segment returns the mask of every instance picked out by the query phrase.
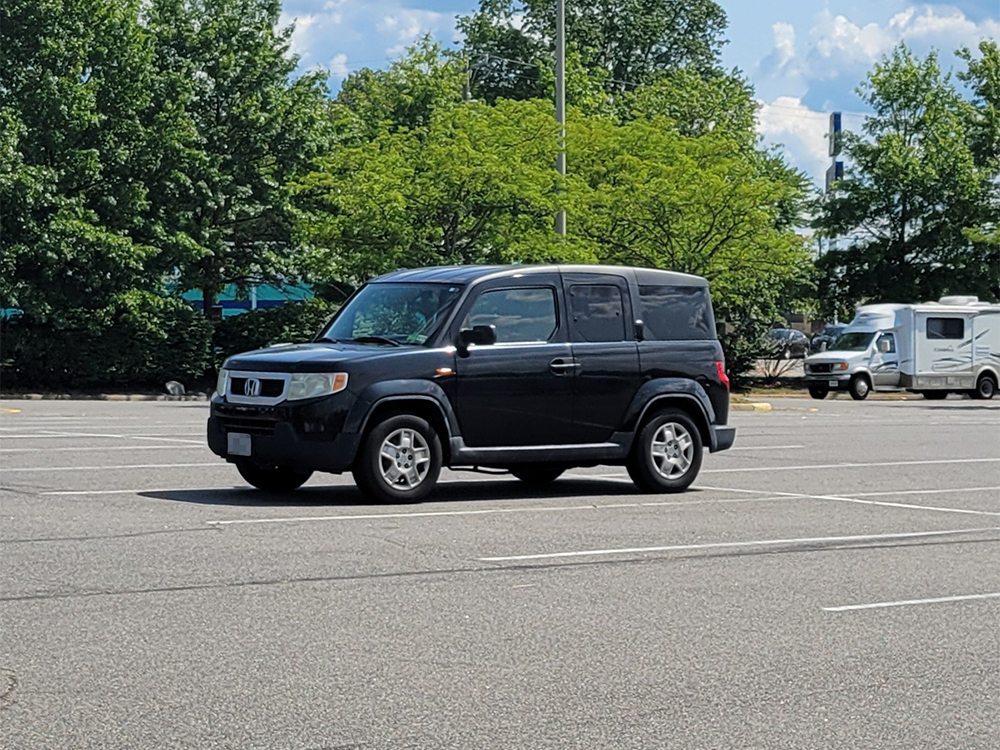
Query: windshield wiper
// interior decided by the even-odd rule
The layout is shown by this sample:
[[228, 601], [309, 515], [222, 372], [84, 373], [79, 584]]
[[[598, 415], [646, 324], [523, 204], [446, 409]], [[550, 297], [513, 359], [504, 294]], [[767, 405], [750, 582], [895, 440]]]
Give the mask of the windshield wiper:
[[380, 343], [395, 346], [401, 346], [404, 344], [397, 340], [383, 336], [373, 335], [369, 335], [365, 336], [362, 336], [350, 339], [351, 342], [364, 343]]

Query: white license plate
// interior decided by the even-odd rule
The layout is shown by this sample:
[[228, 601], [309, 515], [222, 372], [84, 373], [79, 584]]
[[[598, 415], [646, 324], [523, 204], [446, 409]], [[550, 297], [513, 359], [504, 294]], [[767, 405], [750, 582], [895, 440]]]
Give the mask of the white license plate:
[[251, 435], [244, 433], [236, 433], [230, 432], [228, 435], [228, 452], [230, 455], [247, 456], [251, 455], [252, 446]]
[[838, 386], [838, 381], [836, 380], [829, 380], [828, 382], [828, 386], [833, 387], [835, 387], [834, 388]]

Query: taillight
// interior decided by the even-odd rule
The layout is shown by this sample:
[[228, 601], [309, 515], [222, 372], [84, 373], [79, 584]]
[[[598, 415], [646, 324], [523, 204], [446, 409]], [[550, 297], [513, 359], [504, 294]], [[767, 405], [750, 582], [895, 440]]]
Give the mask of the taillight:
[[720, 381], [725, 387], [728, 393], [730, 389], [730, 381], [724, 370], [724, 363], [721, 361], [716, 361], [715, 363]]

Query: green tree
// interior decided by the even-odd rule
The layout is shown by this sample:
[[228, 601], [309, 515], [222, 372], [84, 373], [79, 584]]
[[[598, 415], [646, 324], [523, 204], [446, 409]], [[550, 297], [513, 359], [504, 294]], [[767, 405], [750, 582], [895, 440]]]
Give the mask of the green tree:
[[436, 110], [425, 129], [384, 130], [370, 142], [340, 147], [317, 162], [319, 168], [298, 183], [299, 199], [303, 212], [299, 227], [302, 240], [312, 247], [311, 266], [316, 279], [335, 279], [352, 286], [395, 268], [444, 264], [538, 261], [572, 256], [572, 249], [556, 244], [553, 227], [556, 203], [554, 159], [557, 145], [557, 127], [549, 103], [503, 101], [494, 106], [476, 102]]
[[157, 253], [151, 242], [156, 233], [149, 211], [151, 200], [144, 178], [158, 158], [158, 150], [175, 122], [174, 114], [161, 108], [151, 40], [139, 22], [139, 0], [11, 0], [0, 6], [0, 241], [0, 307], [19, 307], [29, 319], [58, 327], [69, 319], [108, 306], [117, 295], [133, 287], [153, 288], [145, 266]]
[[946, 293], [969, 293], [987, 297], [996, 295], [1000, 270], [996, 248], [969, 231], [969, 227], [981, 227], [986, 217], [995, 213], [996, 160], [982, 157], [981, 131], [974, 126], [979, 108], [962, 98], [947, 74], [942, 73], [934, 52], [921, 60], [903, 45], [876, 65], [858, 91], [875, 112], [865, 120], [863, 135], [845, 133], [845, 151], [849, 159], [846, 178], [823, 200], [816, 227], [827, 237], [847, 237], [846, 247], [828, 253], [819, 260], [825, 304], [844, 313], [860, 302], [896, 301], [900, 302], [936, 299]]
[[[639, 84], [649, 83], [662, 72], [686, 67], [704, 74], [716, 68], [727, 22], [724, 10], [712, 0], [601, 0], [589, 2], [567, 0], [566, 21], [569, 79], [574, 68], [587, 72], [610, 91], [621, 92]], [[499, 98], [547, 98], [554, 52], [556, 2], [552, 0], [482, 0], [476, 13], [459, 18], [458, 27], [465, 37], [464, 52], [476, 66], [474, 92], [491, 102]], [[568, 86], [569, 102], [583, 104], [573, 96], [574, 87]]]
[[201, 289], [207, 315], [222, 288], [231, 283], [242, 285], [255, 281], [281, 281], [295, 276], [294, 258], [298, 249], [293, 240], [289, 180], [327, 146], [331, 132], [323, 73], [310, 73], [292, 80], [298, 59], [288, 53], [291, 28], [275, 31], [280, 11], [280, 0], [152, 0], [148, 9], [148, 25], [156, 40], [157, 61], [163, 74], [176, 87], [171, 106], [183, 108], [189, 129], [185, 141], [162, 166], [161, 192], [156, 196], [159, 216], [163, 224], [161, 270], [178, 269], [180, 289]]
[[735, 137], [719, 130], [692, 137], [679, 131], [672, 120], [653, 116], [619, 125], [602, 118], [571, 120], [567, 147], [574, 156], [569, 188], [569, 231], [578, 244], [603, 262], [659, 268], [700, 275], [710, 281], [717, 319], [730, 324], [719, 330], [731, 372], [738, 375], [750, 367], [759, 353], [760, 336], [780, 314], [779, 306], [792, 286], [808, 278], [810, 267], [803, 239], [793, 230], [807, 191], [804, 177], [769, 155], [741, 147], [746, 134]]

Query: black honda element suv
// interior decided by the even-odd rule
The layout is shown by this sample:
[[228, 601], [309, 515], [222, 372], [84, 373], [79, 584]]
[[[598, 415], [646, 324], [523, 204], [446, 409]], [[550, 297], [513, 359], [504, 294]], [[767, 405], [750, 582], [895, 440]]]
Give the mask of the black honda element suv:
[[732, 447], [736, 430], [728, 426], [729, 388], [706, 281], [699, 277], [650, 269], [600, 266], [457, 266], [398, 271], [370, 281], [353, 295], [312, 343], [279, 345], [230, 357], [221, 370], [208, 424], [210, 450], [234, 464], [245, 480], [261, 490], [290, 491], [302, 485], [314, 471], [339, 473], [350, 470], [364, 494], [381, 502], [419, 502], [433, 491], [442, 467], [503, 469], [530, 484], [548, 484], [569, 468], [622, 463], [641, 491], [674, 492], [686, 489], [698, 475], [705, 447], [714, 452]]

